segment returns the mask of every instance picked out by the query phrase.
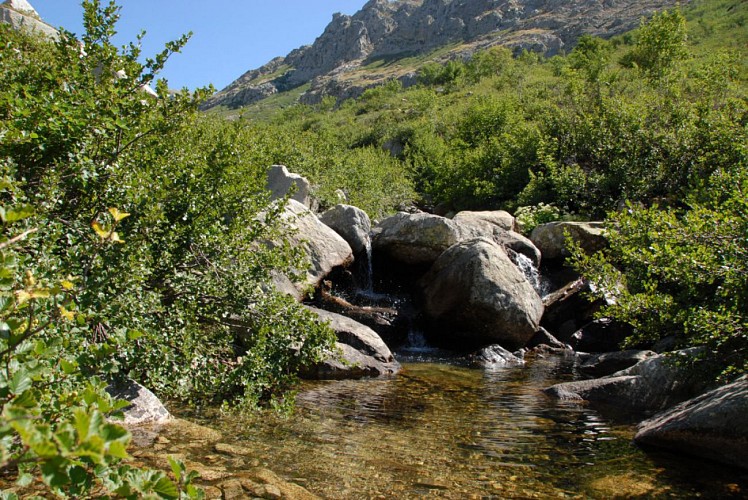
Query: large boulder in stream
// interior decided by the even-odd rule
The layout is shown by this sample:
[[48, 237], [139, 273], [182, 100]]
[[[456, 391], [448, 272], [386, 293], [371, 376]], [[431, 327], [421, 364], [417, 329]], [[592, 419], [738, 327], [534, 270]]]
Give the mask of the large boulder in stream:
[[453, 337], [467, 337], [486, 344], [496, 343], [511, 349], [523, 347], [537, 331], [543, 311], [542, 301], [532, 286], [511, 260], [503, 248], [491, 240], [480, 238], [462, 242], [454, 245], [441, 255], [420, 282], [423, 289], [425, 314], [431, 319], [435, 331]]
[[446, 250], [461, 239], [460, 231], [457, 225], [449, 219], [425, 213], [417, 213], [413, 214], [402, 212], [382, 220], [374, 229], [372, 245], [375, 252], [382, 252], [392, 259], [407, 264], [431, 264]]
[[734, 382], [718, 388], [680, 404], [641, 423], [634, 442], [642, 445], [658, 447], [697, 456], [748, 469], [748, 390], [748, 376], [743, 376]]
[[286, 276], [275, 276], [275, 284], [278, 289], [300, 299], [305, 291], [310, 287], [315, 287], [336, 267], [349, 265], [353, 260], [353, 255], [351, 247], [341, 236], [328, 226], [324, 224], [303, 204], [294, 200], [289, 199], [282, 217], [293, 230], [288, 239], [292, 245], [301, 247], [305, 252], [309, 262], [309, 267], [303, 271], [303, 277], [300, 282], [292, 283]]
[[529, 258], [535, 267], [540, 266], [541, 253], [531, 240], [513, 230], [514, 226], [514, 218], [506, 212], [502, 211], [478, 212], [463, 211], [454, 216], [452, 220], [458, 227], [461, 241], [481, 237], [486, 238]]
[[498, 211], [461, 211], [454, 216], [452, 220], [461, 224], [487, 224], [494, 227], [498, 227], [507, 231], [514, 231], [518, 230], [515, 218], [509, 213], [505, 211], [500, 210]]
[[663, 355], [650, 356], [632, 367], [598, 379], [573, 381], [555, 385], [543, 391], [549, 396], [568, 401], [588, 401], [601, 404], [624, 412], [652, 414], [666, 409], [698, 395], [706, 389], [706, 381], [681, 364], [696, 353], [692, 350], [685, 350]]
[[381, 337], [368, 327], [342, 315], [315, 308], [309, 307], [311, 311], [318, 315], [321, 321], [327, 321], [335, 332], [338, 340], [336, 346], [339, 352], [331, 352], [326, 360], [313, 367], [309, 367], [302, 371], [302, 377], [312, 379], [356, 379], [366, 377], [375, 377], [395, 374], [399, 371], [400, 366]]
[[350, 205], [340, 204], [326, 211], [320, 216], [320, 220], [339, 234], [349, 244], [356, 255], [366, 254], [371, 249], [371, 241], [370, 237], [371, 227], [371, 222], [369, 216], [361, 209]]
[[541, 252], [544, 259], [562, 259], [570, 255], [566, 247], [566, 233], [588, 253], [592, 253], [603, 248], [607, 244], [604, 235], [604, 222], [573, 222], [559, 221], [539, 225], [531, 232], [530, 239]]

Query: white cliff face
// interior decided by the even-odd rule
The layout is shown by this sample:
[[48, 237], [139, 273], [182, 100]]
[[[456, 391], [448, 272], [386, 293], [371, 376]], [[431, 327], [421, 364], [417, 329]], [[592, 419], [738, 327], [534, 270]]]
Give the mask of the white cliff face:
[[[349, 97], [357, 95], [344, 82], [346, 73], [356, 70], [368, 62], [382, 58], [394, 59], [409, 55], [427, 53], [448, 44], [460, 42], [463, 54], [493, 45], [505, 45], [516, 50], [526, 49], [552, 55], [564, 49], [569, 50], [583, 33], [607, 37], [627, 31], [637, 26], [641, 18], [676, 4], [678, 0], [618, 0], [614, 1], [584, 0], [369, 0], [360, 11], [351, 16], [335, 14], [331, 22], [313, 44], [293, 51], [286, 57], [277, 59], [260, 69], [249, 72], [214, 96], [205, 107], [221, 105], [237, 107], [255, 102], [276, 92], [288, 90], [312, 82], [313, 91], [325, 93], [339, 97]], [[282, 75], [269, 79], [262, 78], [273, 73], [281, 66], [288, 66]]]
[[0, 23], [10, 24], [14, 29], [40, 33], [55, 40], [58, 36], [58, 31], [53, 27], [43, 22], [36, 11], [27, 0], [8, 0], [0, 5]]
[[11, 8], [21, 13], [35, 17], [39, 18], [39, 15], [31, 4], [25, 0], [7, 0], [3, 5]]

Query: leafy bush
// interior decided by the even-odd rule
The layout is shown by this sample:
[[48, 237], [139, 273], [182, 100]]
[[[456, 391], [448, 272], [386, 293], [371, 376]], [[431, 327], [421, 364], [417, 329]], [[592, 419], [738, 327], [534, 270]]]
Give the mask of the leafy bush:
[[37, 474], [52, 492], [61, 495], [177, 498], [180, 488], [193, 497], [200, 493], [189, 485], [192, 477], [176, 462], [172, 468], [176, 483], [162, 473], [136, 470], [124, 464], [129, 433], [104, 419], [123, 407], [105, 393], [104, 386], [120, 377], [133, 377], [165, 395], [219, 402], [226, 400], [249, 406], [280, 400], [295, 380], [298, 367], [318, 360], [335, 336], [300, 305], [274, 291], [270, 282], [272, 272], [289, 272], [299, 265], [299, 254], [284, 241], [285, 230], [280, 218], [282, 205], [269, 203], [264, 188], [265, 167], [247, 162], [243, 127], [198, 117], [197, 106], [208, 90], [169, 96], [166, 81], [155, 82], [157, 98], [144, 92], [171, 54], [180, 50], [188, 37], [169, 43], [164, 51], [142, 65], [137, 44], [119, 50], [111, 43], [119, 8], [93, 0], [83, 2], [85, 33], [80, 41], [64, 32], [56, 44], [0, 25], [0, 219], [0, 356], [4, 369], [0, 375], [0, 469], [15, 475], [22, 488]]
[[531, 233], [533, 229], [539, 225], [563, 219], [561, 210], [554, 206], [546, 204], [541, 202], [537, 205], [520, 207], [515, 211], [514, 215], [521, 232], [527, 235]]
[[706, 185], [689, 198], [687, 209], [633, 208], [611, 215], [610, 250], [587, 257], [578, 247], [573, 254], [576, 267], [595, 283], [598, 293], [614, 300], [600, 313], [632, 325], [636, 332], [629, 342], [654, 341], [673, 335], [683, 347], [701, 346], [702, 368], [727, 380], [746, 372], [748, 368], [748, 255], [748, 157], [731, 169], [714, 172]]

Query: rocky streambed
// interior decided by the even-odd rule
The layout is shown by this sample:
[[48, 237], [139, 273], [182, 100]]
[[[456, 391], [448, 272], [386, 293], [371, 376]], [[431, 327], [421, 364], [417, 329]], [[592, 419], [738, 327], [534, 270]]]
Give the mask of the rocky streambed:
[[619, 343], [630, 333], [625, 326], [593, 317], [602, 303], [590, 302], [583, 296], [589, 285], [564, 265], [566, 237], [571, 237], [588, 252], [605, 245], [602, 223], [554, 223], [538, 226], [529, 238], [519, 235], [513, 216], [505, 212], [463, 212], [446, 217], [420, 212], [402, 212], [372, 225], [365, 213], [344, 203], [317, 216], [307, 181], [279, 166], [270, 168], [268, 187], [280, 198], [295, 186], [286, 210], [287, 221], [296, 227], [295, 243], [305, 249], [311, 265], [299, 283], [277, 275], [276, 287], [304, 302], [338, 333], [338, 346], [325, 363], [308, 367], [302, 375], [310, 379], [298, 396], [299, 412], [290, 418], [221, 415], [212, 409], [198, 413], [176, 409], [175, 413], [218, 430], [209, 440], [186, 436], [160, 434], [140, 447], [141, 458], [155, 465], [168, 453], [187, 458], [201, 470], [211, 495], [233, 498], [244, 496], [303, 498], [312, 494], [332, 498], [386, 498], [428, 495], [449, 498], [692, 496], [723, 497], [748, 495], [748, 378], [718, 387], [670, 363], [695, 354], [691, 351], [671, 352], [667, 343], [623, 352]]

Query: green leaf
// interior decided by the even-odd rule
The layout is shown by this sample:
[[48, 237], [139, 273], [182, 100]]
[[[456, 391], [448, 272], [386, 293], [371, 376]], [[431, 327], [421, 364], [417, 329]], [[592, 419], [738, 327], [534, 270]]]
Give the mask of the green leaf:
[[171, 469], [177, 481], [181, 481], [182, 474], [185, 470], [185, 466], [181, 461], [177, 460], [170, 456], [169, 455], [168, 459]]
[[179, 491], [175, 483], [166, 477], [161, 477], [156, 483], [153, 488], [153, 491], [157, 493], [164, 498], [175, 499], [179, 497]]
[[69, 483], [70, 480], [67, 474], [67, 466], [69, 465], [69, 461], [61, 457], [57, 456], [42, 463], [41, 468], [43, 481], [49, 486], [53, 488], [59, 488]]
[[143, 337], [144, 333], [140, 331], [132, 330], [127, 331], [127, 336], [128, 340], [133, 341], [138, 340], [138, 339]]
[[[11, 223], [19, 221], [29, 217], [34, 214], [34, 208], [30, 205], [21, 205], [5, 210], [3, 221], [7, 223]], [[0, 214], [1, 217], [3, 214]]]
[[85, 410], [81, 409], [75, 409], [74, 416], [75, 428], [81, 442], [85, 441], [89, 435], [89, 431], [91, 424], [91, 417]]
[[105, 424], [101, 431], [101, 435], [106, 442], [114, 441], [125, 440], [129, 437], [129, 433], [124, 427], [114, 424]]
[[60, 365], [64, 373], [68, 375], [74, 374], [78, 369], [78, 363], [75, 361], [70, 361], [65, 359], [61, 359]]
[[8, 387], [11, 393], [18, 395], [31, 388], [33, 383], [31, 378], [26, 370], [22, 368], [16, 372], [8, 383]]
[[120, 459], [125, 460], [129, 457], [127, 451], [127, 447], [125, 443], [119, 441], [115, 441], [110, 443], [108, 450], [108, 454], [116, 458]]
[[13, 405], [16, 406], [26, 408], [34, 408], [38, 403], [34, 391], [26, 390], [20, 395], [16, 397], [13, 401]]

